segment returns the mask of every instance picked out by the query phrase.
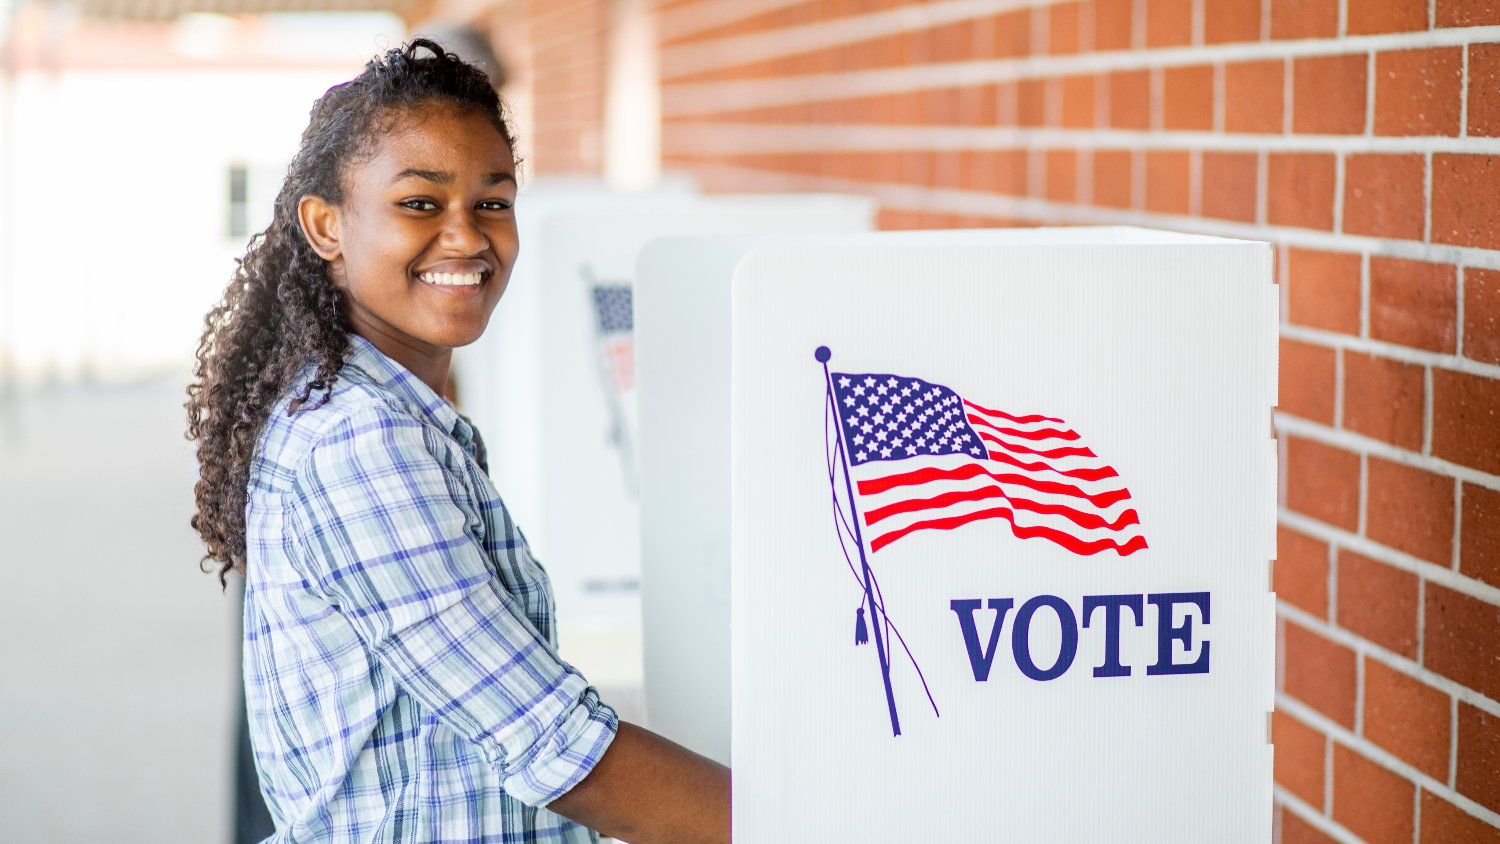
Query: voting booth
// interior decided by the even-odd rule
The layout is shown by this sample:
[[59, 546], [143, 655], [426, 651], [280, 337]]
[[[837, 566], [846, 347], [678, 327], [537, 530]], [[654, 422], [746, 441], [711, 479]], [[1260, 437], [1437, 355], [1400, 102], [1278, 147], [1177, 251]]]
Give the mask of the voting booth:
[[[566, 657], [570, 637], [597, 635], [638, 641], [640, 583], [637, 431], [633, 291], [636, 256], [649, 241], [662, 236], [735, 232], [860, 232], [872, 229], [876, 205], [867, 198], [826, 195], [699, 196], [680, 185], [649, 193], [611, 192], [585, 182], [529, 189], [517, 203], [520, 255], [506, 292], [483, 338], [454, 357], [463, 407], [485, 435], [492, 478], [532, 548], [551, 576]], [[626, 643], [619, 656], [580, 666], [594, 683], [617, 688], [639, 686], [638, 658]]]
[[[1072, 228], [794, 238], [699, 238], [656, 242], [641, 255], [638, 283], [643, 545], [646, 555], [647, 702], [655, 729], [733, 764], [735, 841], [1261, 841], [1270, 840], [1274, 627], [1268, 568], [1275, 554], [1276, 297], [1269, 244], [1132, 229]], [[718, 665], [728, 665], [728, 684], [711, 683]]]

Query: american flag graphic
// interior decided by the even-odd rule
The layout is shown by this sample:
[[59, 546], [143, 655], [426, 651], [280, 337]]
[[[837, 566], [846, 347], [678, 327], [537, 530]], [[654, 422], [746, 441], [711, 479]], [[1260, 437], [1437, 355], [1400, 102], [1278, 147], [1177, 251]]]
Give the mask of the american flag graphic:
[[1147, 547], [1129, 491], [1115, 469], [1093, 452], [1063, 419], [1035, 414], [1014, 414], [969, 401], [949, 387], [910, 377], [890, 374], [830, 372], [831, 395], [866, 541], [872, 554], [915, 533], [927, 530], [950, 530], [981, 520], [1004, 519], [1017, 539], [1043, 538], [1081, 556], [1112, 550], [1123, 557]]
[[608, 378], [617, 393], [623, 394], [634, 388], [634, 375], [633, 294], [631, 286], [623, 284], [596, 284], [591, 288], [598, 340]]

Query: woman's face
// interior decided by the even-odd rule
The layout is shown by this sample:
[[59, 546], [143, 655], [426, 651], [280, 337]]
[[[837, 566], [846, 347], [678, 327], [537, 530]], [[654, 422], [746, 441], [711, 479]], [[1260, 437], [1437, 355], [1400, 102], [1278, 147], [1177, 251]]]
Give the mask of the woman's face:
[[451, 349], [471, 343], [480, 336], [505, 289], [519, 248], [513, 205], [517, 190], [513, 151], [485, 115], [449, 104], [436, 103], [397, 116], [377, 142], [372, 155], [349, 164], [343, 175], [345, 200], [336, 207], [304, 200], [303, 223], [316, 249], [330, 261], [333, 282], [345, 292], [348, 316], [355, 332], [415, 373], [423, 371], [422, 363], [448, 359]]

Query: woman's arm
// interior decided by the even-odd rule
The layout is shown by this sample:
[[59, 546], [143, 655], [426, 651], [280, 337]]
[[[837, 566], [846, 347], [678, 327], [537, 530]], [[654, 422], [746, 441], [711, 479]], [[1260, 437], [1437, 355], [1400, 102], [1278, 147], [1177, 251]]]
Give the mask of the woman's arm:
[[594, 769], [580, 782], [548, 805], [550, 810], [630, 844], [730, 842], [730, 769], [644, 729], [620, 720], [617, 734]]

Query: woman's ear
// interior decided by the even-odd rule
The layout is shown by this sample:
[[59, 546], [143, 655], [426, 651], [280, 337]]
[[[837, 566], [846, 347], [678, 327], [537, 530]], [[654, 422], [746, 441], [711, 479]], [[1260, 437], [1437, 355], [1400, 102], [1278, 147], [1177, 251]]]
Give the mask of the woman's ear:
[[301, 228], [313, 250], [321, 257], [330, 262], [335, 260], [341, 256], [341, 247], [339, 237], [339, 209], [320, 196], [306, 195], [301, 198], [298, 205], [298, 215]]

